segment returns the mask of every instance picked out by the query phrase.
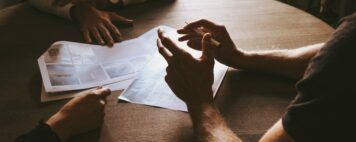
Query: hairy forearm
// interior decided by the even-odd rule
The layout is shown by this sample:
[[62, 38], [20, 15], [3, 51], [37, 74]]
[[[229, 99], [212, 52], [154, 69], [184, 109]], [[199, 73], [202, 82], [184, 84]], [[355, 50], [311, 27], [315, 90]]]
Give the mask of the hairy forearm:
[[300, 79], [303, 75], [306, 68], [310, 60], [322, 47], [323, 43], [307, 46], [295, 49], [285, 50], [278, 50], [259, 52], [245, 52], [242, 58], [236, 59], [235, 67], [241, 69], [252, 70], [270, 73], [283, 76], [290, 78], [296, 79]]
[[201, 105], [202, 104], [196, 105], [188, 105], [188, 109], [192, 119], [195, 132], [196, 135], [199, 142], [239, 142], [241, 141], [232, 131], [226, 124], [224, 120], [220, 114], [218, 110], [213, 103], [208, 103]]

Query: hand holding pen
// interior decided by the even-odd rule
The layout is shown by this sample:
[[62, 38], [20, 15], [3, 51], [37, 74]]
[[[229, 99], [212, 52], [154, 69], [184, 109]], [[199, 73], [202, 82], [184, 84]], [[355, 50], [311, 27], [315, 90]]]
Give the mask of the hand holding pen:
[[178, 33], [184, 35], [177, 40], [182, 41], [187, 41], [187, 45], [192, 48], [197, 50], [201, 50], [201, 46], [202, 34], [209, 33], [212, 35], [211, 43], [216, 47], [215, 58], [216, 59], [220, 62], [226, 65], [230, 66], [235, 67], [235, 62], [241, 58], [242, 58], [243, 53], [239, 50], [236, 47], [225, 27], [225, 26], [215, 24], [215, 23], [202, 19], [204, 20], [200, 20], [192, 22], [177, 31]]

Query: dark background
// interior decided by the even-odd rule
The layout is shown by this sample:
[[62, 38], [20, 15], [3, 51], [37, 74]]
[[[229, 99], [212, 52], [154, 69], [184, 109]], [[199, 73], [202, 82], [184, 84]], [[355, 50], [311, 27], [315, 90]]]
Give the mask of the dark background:
[[[278, 0], [280, 1], [296, 7], [305, 11], [321, 19], [333, 27], [336, 27], [339, 20], [343, 17], [355, 12], [356, 8], [356, 1], [354, 0], [326, 0], [326, 5], [327, 5], [326, 9], [322, 12], [320, 12], [320, 4], [322, 0]], [[15, 4], [25, 1], [26, 0], [0, 0], [0, 10]]]
[[0, 0], [0, 10], [10, 6], [18, 3], [23, 1], [25, 0]]

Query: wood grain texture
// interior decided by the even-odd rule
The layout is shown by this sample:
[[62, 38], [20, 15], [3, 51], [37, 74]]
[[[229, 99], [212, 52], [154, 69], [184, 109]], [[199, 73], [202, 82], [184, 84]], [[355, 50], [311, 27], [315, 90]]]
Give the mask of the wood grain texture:
[[[318, 19], [297, 9], [273, 0], [178, 0], [174, 1], [152, 0], [145, 4], [127, 7], [126, 9], [120, 9], [116, 12], [136, 20], [133, 28], [123, 27], [119, 28], [126, 38], [133, 38], [152, 28], [162, 24], [178, 28], [184, 26], [184, 22], [205, 18], [226, 26], [236, 44], [243, 50], [254, 50], [289, 49], [325, 41], [334, 30]], [[20, 134], [29, 130], [34, 127], [39, 119], [46, 119], [57, 111], [67, 100], [41, 104], [39, 100], [41, 84], [41, 80], [36, 59], [55, 41], [64, 40], [79, 42], [83, 41], [79, 30], [73, 22], [58, 18], [48, 14], [42, 13], [34, 9], [26, 3], [0, 10], [0, 63], [1, 67], [0, 74], [0, 139], [4, 141], [10, 141]], [[295, 94], [294, 81], [266, 74], [230, 69], [226, 76], [218, 93], [216, 100], [221, 112], [233, 130], [237, 133], [246, 141], [257, 141], [262, 134], [284, 113], [286, 107]], [[101, 129], [89, 132], [74, 138], [70, 141], [134, 142], [178, 142], [182, 141], [186, 142], [193, 141], [192, 125], [188, 114], [181, 112], [146, 106], [127, 103], [117, 103], [117, 97], [121, 91], [116, 91], [109, 97], [106, 112], [105, 123]]]

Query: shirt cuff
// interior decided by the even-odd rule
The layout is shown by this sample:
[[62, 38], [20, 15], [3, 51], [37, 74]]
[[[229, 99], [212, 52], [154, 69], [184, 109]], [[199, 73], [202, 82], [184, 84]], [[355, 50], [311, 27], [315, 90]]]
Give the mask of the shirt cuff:
[[16, 138], [15, 142], [59, 142], [61, 141], [57, 134], [52, 130], [50, 126], [41, 120], [35, 129], [34, 129], [27, 133], [22, 135], [17, 138]]

